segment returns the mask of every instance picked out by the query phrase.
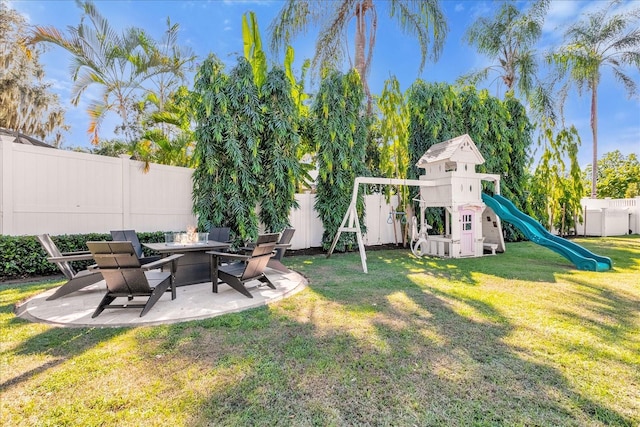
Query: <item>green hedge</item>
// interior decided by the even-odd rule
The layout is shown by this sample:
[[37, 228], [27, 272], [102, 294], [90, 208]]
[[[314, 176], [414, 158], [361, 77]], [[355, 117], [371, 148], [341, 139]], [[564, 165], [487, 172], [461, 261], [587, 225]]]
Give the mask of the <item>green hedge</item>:
[[[0, 281], [25, 278], [36, 276], [56, 275], [61, 273], [57, 266], [47, 261], [47, 255], [35, 236], [10, 236], [0, 235]], [[94, 241], [111, 240], [110, 234], [91, 233], [87, 234], [52, 236], [54, 242], [61, 252], [87, 251], [86, 241]], [[138, 238], [142, 243], [159, 242], [164, 242], [164, 232], [150, 232], [146, 233], [138, 232]], [[94, 262], [90, 261], [77, 261], [72, 264], [78, 272]], [[145, 253], [150, 256], [150, 252], [145, 248]]]

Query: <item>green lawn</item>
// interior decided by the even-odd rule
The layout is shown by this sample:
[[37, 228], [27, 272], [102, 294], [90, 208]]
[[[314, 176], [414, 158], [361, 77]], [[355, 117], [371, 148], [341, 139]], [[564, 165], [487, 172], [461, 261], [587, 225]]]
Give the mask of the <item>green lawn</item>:
[[577, 239], [580, 244], [614, 260], [614, 271], [601, 273], [577, 271], [563, 258], [531, 242], [509, 244], [505, 254], [477, 259], [416, 259], [404, 250], [368, 251], [369, 274], [363, 274], [358, 253], [286, 258], [286, 263], [309, 278], [308, 289], [270, 306], [207, 320], [164, 326], [113, 329], [59, 328], [26, 322], [13, 316], [13, 304], [56, 283], [0, 286], [0, 386], [1, 424], [14, 426], [73, 425], [135, 426], [274, 425], [338, 425], [557, 426], [640, 425], [640, 237]]

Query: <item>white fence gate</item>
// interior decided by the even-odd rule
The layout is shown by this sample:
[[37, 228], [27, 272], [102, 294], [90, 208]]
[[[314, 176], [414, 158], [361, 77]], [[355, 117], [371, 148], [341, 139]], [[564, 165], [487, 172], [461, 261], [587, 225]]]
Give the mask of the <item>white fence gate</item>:
[[[192, 169], [154, 164], [146, 174], [142, 170], [142, 163], [125, 157], [115, 158], [13, 143], [3, 140], [0, 152], [0, 234], [11, 235], [107, 233], [113, 229], [133, 229], [143, 232], [166, 231], [180, 231], [198, 223], [192, 212]], [[296, 229], [291, 248], [298, 249], [322, 246], [323, 226], [314, 209], [315, 194], [297, 194], [299, 209], [291, 211], [290, 222]], [[400, 228], [397, 222], [388, 223], [391, 208], [382, 195], [365, 195], [367, 232], [364, 238], [366, 245], [394, 243], [394, 223], [400, 243]]]

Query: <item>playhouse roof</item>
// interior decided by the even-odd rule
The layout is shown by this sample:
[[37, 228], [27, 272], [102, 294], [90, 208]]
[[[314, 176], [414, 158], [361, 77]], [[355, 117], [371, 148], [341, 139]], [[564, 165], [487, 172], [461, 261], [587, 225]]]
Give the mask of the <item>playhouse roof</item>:
[[418, 161], [416, 167], [426, 167], [426, 165], [443, 161], [465, 161], [474, 164], [483, 164], [485, 160], [468, 134], [464, 134], [455, 138], [433, 145], [427, 151]]

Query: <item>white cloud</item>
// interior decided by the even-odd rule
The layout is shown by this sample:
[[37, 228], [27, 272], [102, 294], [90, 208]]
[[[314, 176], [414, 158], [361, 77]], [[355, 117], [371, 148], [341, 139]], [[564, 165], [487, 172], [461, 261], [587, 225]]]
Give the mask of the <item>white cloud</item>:
[[543, 29], [543, 33], [554, 33], [568, 24], [575, 22], [577, 16], [579, 15], [581, 2], [579, 1], [569, 1], [557, 0], [551, 2], [549, 8], [545, 21]]

